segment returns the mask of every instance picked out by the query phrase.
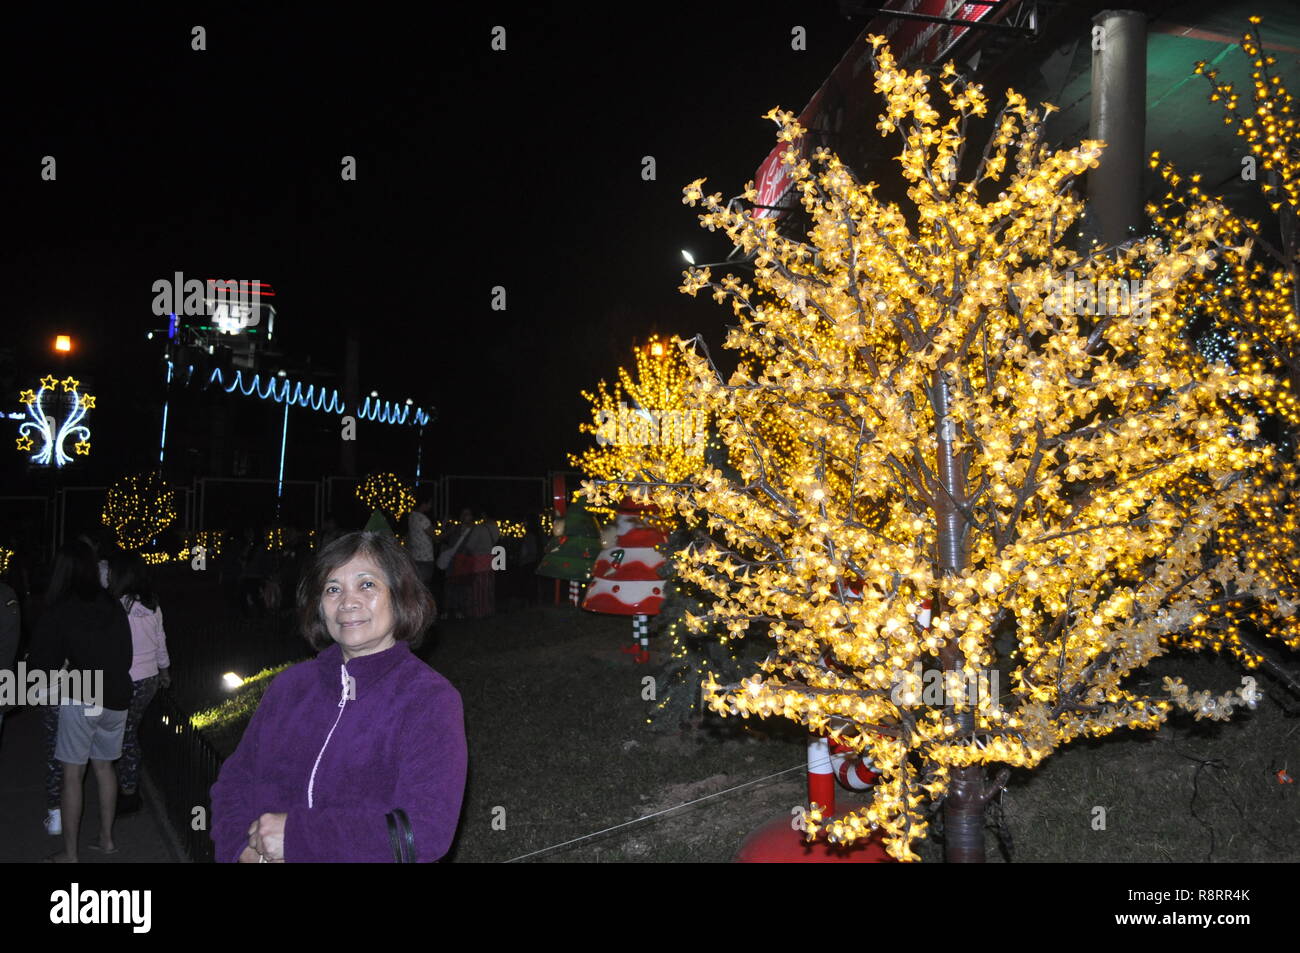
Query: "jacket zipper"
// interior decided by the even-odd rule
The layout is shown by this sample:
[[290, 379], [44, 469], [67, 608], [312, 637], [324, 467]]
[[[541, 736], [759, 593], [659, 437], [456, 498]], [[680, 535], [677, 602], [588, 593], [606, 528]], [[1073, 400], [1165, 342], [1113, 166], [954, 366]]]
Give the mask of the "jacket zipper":
[[308, 803], [309, 809], [313, 807], [314, 801], [313, 797], [314, 781], [319, 763], [340, 720], [347, 700], [349, 676], [345, 664], [341, 664], [341, 692], [336, 719], [327, 736], [316, 758], [309, 781], [308, 796]]

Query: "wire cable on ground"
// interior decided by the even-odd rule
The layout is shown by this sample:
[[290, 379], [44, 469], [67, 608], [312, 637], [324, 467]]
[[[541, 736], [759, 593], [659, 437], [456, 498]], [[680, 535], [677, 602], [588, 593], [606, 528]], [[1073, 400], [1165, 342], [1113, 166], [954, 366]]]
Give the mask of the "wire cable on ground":
[[511, 863], [564, 847], [664, 815], [701, 802], [799, 770], [806, 770], [807, 765], [805, 761], [793, 767], [710, 794], [654, 813], [595, 832], [575, 838], [512, 858], [503, 863]]

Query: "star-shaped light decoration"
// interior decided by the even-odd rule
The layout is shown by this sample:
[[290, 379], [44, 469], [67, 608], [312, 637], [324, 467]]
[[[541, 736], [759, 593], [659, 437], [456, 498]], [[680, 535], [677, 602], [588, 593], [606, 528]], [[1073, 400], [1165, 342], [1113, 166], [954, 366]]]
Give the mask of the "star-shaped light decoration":
[[[41, 379], [39, 392], [32, 389], [20, 391], [20, 397], [28, 415], [19, 426], [18, 450], [28, 452], [35, 450], [30, 462], [40, 466], [63, 467], [72, 462], [74, 456], [89, 456], [91, 431], [84, 422], [88, 411], [96, 406], [96, 397], [79, 393], [80, 381], [69, 375], [61, 381], [52, 375], [47, 375]], [[68, 398], [48, 400], [46, 396], [61, 384]], [[69, 454], [67, 446], [75, 447], [75, 454]]]

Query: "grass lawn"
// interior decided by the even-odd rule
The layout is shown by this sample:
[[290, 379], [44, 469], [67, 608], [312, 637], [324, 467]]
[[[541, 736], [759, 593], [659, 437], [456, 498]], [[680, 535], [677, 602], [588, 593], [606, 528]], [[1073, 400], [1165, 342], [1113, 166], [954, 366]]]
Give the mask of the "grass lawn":
[[[656, 673], [656, 662], [638, 667], [619, 649], [630, 641], [630, 620], [544, 606], [506, 613], [484, 620], [442, 623], [420, 653], [457, 686], [465, 702], [471, 773], [453, 861], [537, 861], [728, 861], [749, 831], [805, 802], [805, 734], [785, 720], [751, 723], [708, 715], [700, 728], [666, 731], [646, 724], [655, 702], [643, 699], [644, 677]], [[1179, 716], [1160, 734], [1125, 732], [1063, 748], [1035, 772], [1018, 772], [1001, 801], [1000, 812], [1014, 861], [1128, 862], [1291, 861], [1300, 850], [1300, 815], [1296, 785], [1278, 783], [1277, 770], [1300, 771], [1300, 722], [1293, 699], [1289, 715], [1271, 690], [1256, 712], [1242, 712], [1229, 723], [1206, 723]], [[1240, 681], [1240, 673], [1223, 659], [1188, 657], [1159, 661], [1150, 674], [1151, 685], [1177, 670], [1192, 686], [1222, 690]], [[626, 823], [731, 788], [736, 789], [641, 823]], [[926, 861], [941, 860], [942, 847], [933, 837], [917, 848]], [[993, 813], [988, 835], [989, 860], [1002, 861]], [[220, 748], [234, 746], [242, 727], [216, 736]], [[861, 800], [841, 790], [841, 809]]]

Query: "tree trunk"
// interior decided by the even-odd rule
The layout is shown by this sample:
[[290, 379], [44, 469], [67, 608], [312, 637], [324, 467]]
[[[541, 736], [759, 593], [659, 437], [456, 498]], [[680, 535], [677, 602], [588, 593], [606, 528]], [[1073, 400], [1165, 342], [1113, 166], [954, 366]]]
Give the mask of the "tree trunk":
[[[935, 372], [932, 397], [937, 429], [937, 477], [941, 485], [936, 492], [936, 508], [938, 560], [941, 576], [959, 574], [966, 567], [966, 549], [967, 520], [960, 507], [966, 503], [967, 458], [965, 453], [954, 453], [953, 446], [956, 427], [949, 414], [949, 391], [945, 370], [942, 364]], [[986, 772], [982, 765], [974, 765], [954, 772], [944, 805], [945, 833], [945, 859], [949, 862], [985, 862], [984, 827]], [[964, 660], [955, 645], [948, 643], [939, 652], [944, 671], [960, 671]], [[974, 726], [973, 714], [968, 710], [956, 716], [960, 734], [970, 736]], [[934, 605], [936, 613], [946, 606]]]
[[982, 765], [959, 769], [951, 783], [944, 809], [945, 839], [945, 861], [951, 863], [984, 863], [986, 859], [984, 832], [985, 801], [982, 796], [985, 772]]

